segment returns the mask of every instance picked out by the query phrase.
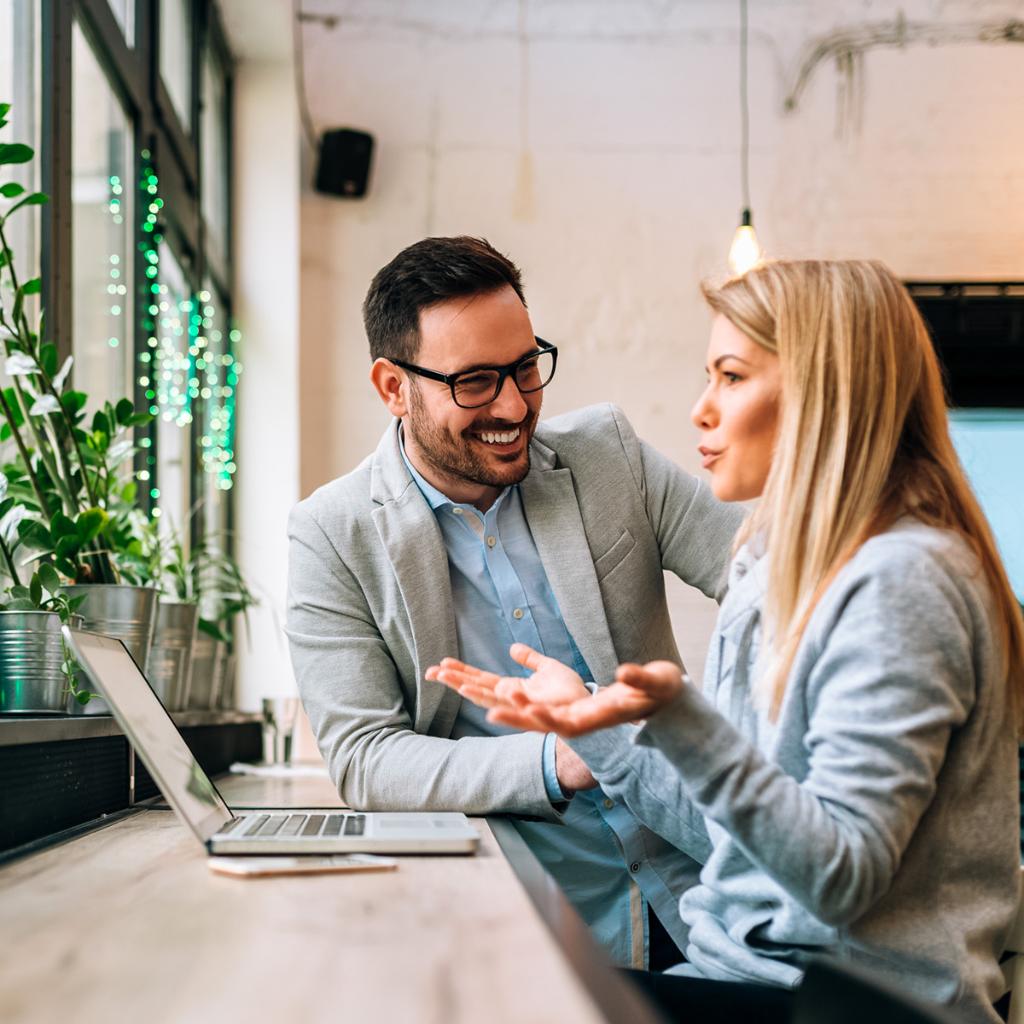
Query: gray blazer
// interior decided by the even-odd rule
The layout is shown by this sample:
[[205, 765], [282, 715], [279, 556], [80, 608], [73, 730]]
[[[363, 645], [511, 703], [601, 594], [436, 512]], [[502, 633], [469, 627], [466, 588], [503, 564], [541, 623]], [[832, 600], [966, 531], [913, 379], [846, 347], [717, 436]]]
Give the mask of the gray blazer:
[[[462, 699], [450, 689], [424, 679], [425, 668], [458, 651], [446, 550], [435, 516], [404, 466], [395, 421], [386, 431], [375, 453], [349, 474], [322, 487], [292, 510], [289, 525], [290, 552], [287, 630], [299, 690], [334, 783], [349, 806], [362, 809], [454, 809], [472, 814], [515, 813], [557, 820], [543, 783], [540, 734], [449, 739]], [[596, 680], [609, 681], [621, 660], [679, 659], [666, 603], [663, 568], [717, 599], [724, 587], [731, 543], [742, 512], [716, 502], [707, 487], [639, 440], [620, 411], [604, 404], [541, 423], [531, 444], [531, 470], [519, 487], [530, 528], [564, 620]]]

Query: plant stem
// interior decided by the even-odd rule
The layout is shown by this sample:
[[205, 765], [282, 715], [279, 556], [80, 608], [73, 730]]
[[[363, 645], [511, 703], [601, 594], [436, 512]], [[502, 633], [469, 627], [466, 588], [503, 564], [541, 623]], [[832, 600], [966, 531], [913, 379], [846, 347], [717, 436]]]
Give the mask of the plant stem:
[[30, 454], [15, 424], [13, 412], [1, 388], [0, 390], [0, 406], [11, 430], [11, 432], [25, 465], [28, 476], [43, 514], [49, 519], [51, 514], [48, 503], [37, 478], [32, 468]]
[[0, 536], [0, 545], [7, 567], [8, 572], [15, 586], [22, 585], [13, 558], [12, 553], [8, 546]]

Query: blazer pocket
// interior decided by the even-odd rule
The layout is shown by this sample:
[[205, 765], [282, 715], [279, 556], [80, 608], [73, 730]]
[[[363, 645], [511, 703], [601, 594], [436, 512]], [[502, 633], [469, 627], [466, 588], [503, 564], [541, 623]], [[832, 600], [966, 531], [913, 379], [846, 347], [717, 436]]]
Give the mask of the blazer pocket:
[[621, 535], [607, 551], [594, 561], [594, 566], [598, 581], [606, 577], [625, 559], [635, 546], [635, 539], [628, 530], [623, 530]]

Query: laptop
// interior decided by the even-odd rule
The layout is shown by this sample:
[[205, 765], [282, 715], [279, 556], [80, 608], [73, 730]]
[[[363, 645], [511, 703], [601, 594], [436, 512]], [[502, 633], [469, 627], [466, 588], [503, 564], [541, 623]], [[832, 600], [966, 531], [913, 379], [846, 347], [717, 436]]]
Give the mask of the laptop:
[[211, 854], [337, 854], [341, 853], [438, 854], [472, 854], [480, 843], [478, 833], [463, 814], [451, 812], [386, 812], [364, 813], [327, 809], [268, 809], [243, 814], [232, 811], [194, 757], [183, 738], [124, 644], [116, 638], [64, 626], [64, 637], [94, 687], [107, 699], [114, 716], [174, 811]]

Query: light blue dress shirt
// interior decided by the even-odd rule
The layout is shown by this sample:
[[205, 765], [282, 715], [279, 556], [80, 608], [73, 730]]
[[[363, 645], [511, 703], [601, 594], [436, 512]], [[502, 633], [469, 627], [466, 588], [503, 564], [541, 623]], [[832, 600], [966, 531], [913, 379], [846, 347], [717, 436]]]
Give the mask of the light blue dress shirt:
[[[456, 504], [426, 481], [410, 463], [402, 446], [402, 454], [411, 475], [436, 516], [447, 549], [460, 659], [503, 675], [524, 676], [528, 673], [508, 655], [511, 644], [518, 641], [572, 666], [586, 682], [592, 675], [564, 622], [526, 519], [518, 486], [504, 489], [485, 514], [469, 504]], [[515, 826], [548, 872], [552, 875], [614, 961], [623, 966], [647, 966], [647, 901], [652, 904], [663, 922], [678, 920], [677, 900], [647, 857], [638, 821], [625, 806], [596, 789], [577, 793], [566, 806], [562, 825], [515, 819]], [[453, 738], [504, 734], [515, 730], [488, 722], [484, 710], [464, 700], [452, 732]], [[556, 806], [567, 799], [556, 778], [554, 734], [547, 735], [543, 746], [542, 771], [549, 797]]]

